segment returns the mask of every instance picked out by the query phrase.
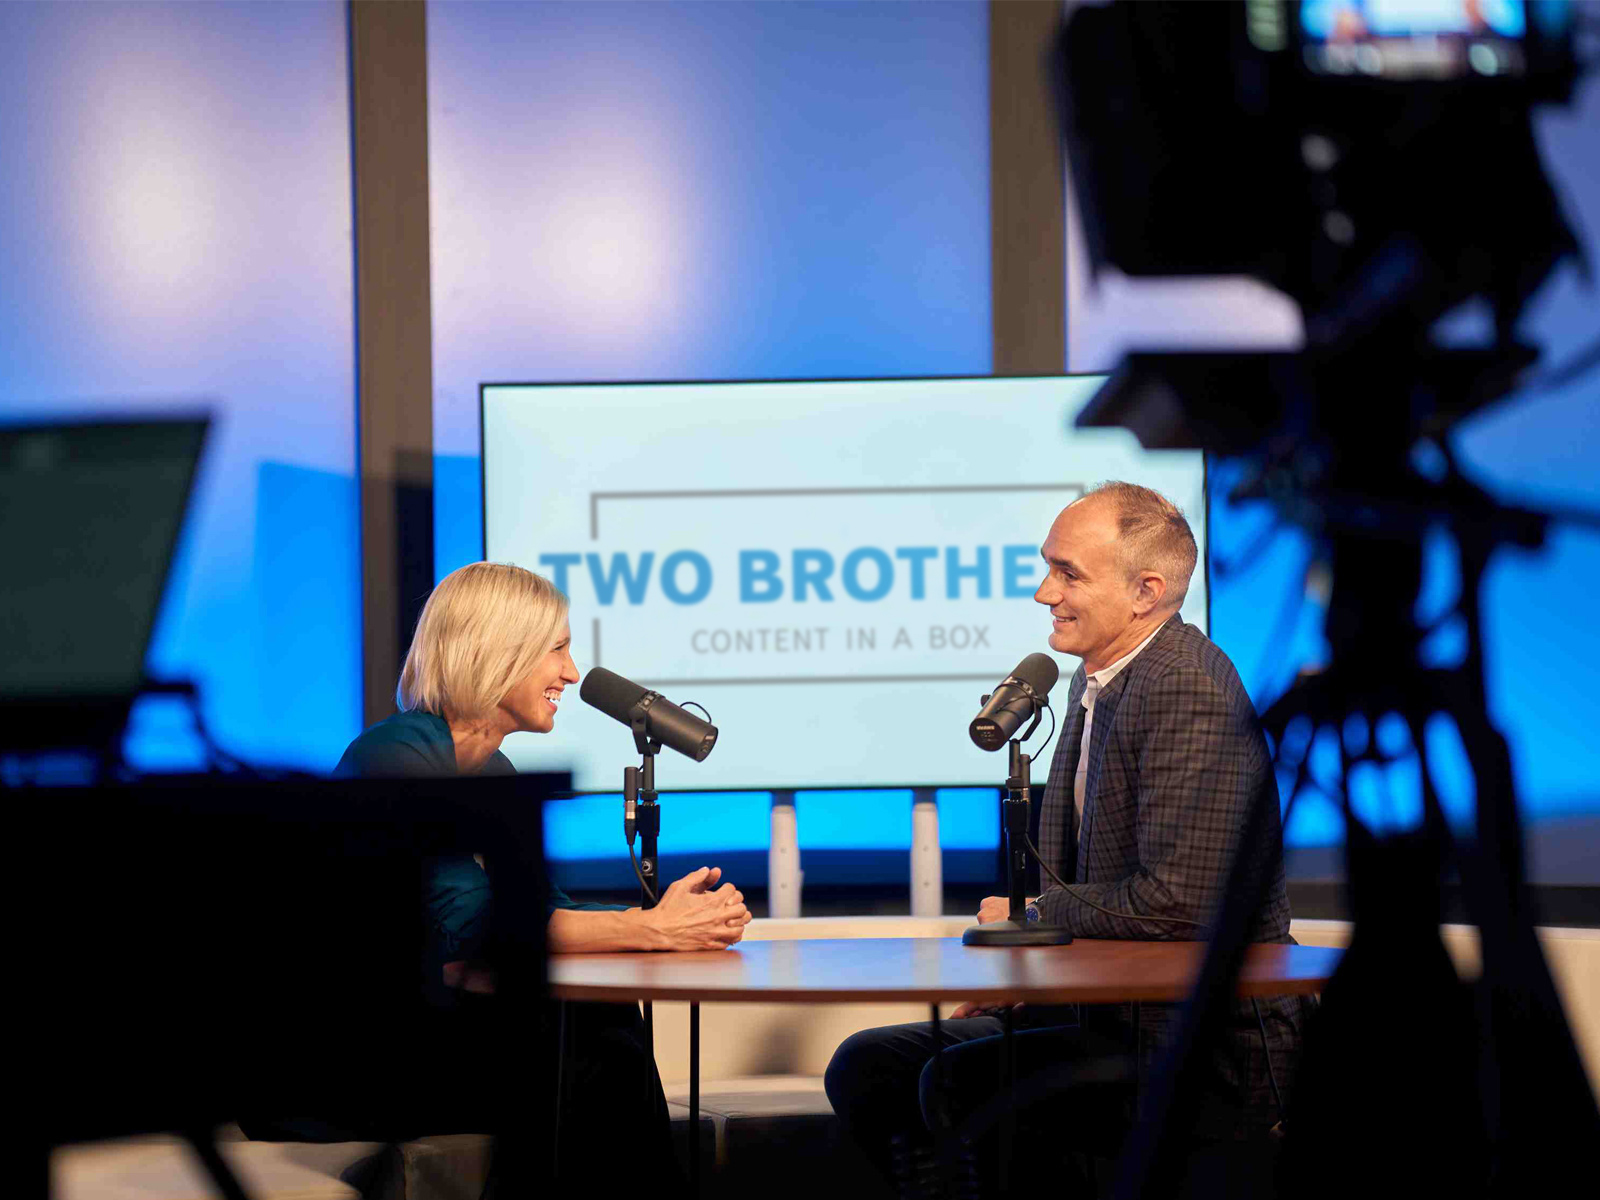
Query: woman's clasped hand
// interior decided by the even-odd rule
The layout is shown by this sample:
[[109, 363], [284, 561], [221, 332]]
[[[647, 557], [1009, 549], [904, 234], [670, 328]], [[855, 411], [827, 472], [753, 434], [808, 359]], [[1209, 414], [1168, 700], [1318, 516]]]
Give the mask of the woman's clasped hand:
[[659, 939], [658, 949], [679, 951], [724, 949], [740, 940], [751, 917], [742, 893], [730, 882], [717, 886], [721, 877], [720, 867], [701, 867], [669, 885], [654, 908], [642, 914], [646, 924]]

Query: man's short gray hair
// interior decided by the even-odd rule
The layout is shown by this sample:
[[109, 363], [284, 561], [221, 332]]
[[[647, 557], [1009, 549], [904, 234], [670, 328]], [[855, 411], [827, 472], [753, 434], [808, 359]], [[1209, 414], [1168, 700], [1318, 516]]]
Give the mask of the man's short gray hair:
[[1182, 510], [1153, 489], [1122, 481], [1106, 481], [1092, 488], [1079, 499], [1100, 498], [1111, 504], [1117, 514], [1120, 554], [1130, 582], [1141, 571], [1154, 571], [1165, 579], [1167, 587], [1163, 605], [1175, 611], [1183, 605], [1197, 560], [1197, 543]]

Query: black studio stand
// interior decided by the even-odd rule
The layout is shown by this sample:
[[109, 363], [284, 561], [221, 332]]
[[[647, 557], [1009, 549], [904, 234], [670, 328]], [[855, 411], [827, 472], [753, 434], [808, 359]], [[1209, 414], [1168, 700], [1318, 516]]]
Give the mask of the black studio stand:
[[[636, 830], [640, 838], [640, 852], [637, 866], [641, 889], [641, 909], [652, 910], [659, 902], [661, 892], [658, 868], [658, 839], [660, 828], [660, 809], [655, 783], [654, 762], [662, 743], [648, 735], [648, 711], [641, 709], [632, 714], [631, 725], [637, 750], [641, 755], [641, 766], [624, 768], [625, 831], [630, 849]], [[641, 1004], [648, 1043], [653, 1048], [653, 1012], [651, 1002]]]
[[625, 824], [630, 846], [636, 829], [640, 839], [641, 845], [638, 865], [641, 887], [641, 908], [648, 910], [658, 903], [660, 894], [657, 857], [660, 826], [660, 808], [654, 782], [654, 762], [661, 743], [638, 734], [642, 758], [641, 767], [627, 767], [624, 771]]
[[[640, 838], [640, 851], [637, 865], [641, 888], [641, 908], [648, 911], [659, 903], [661, 892], [658, 865], [658, 840], [660, 829], [660, 807], [655, 786], [654, 763], [662, 742], [648, 735], [648, 706], [642, 706], [633, 714], [630, 722], [641, 761], [640, 766], [624, 768], [625, 831], [630, 848], [636, 830]], [[693, 1002], [690, 1006], [691, 1073], [689, 1182], [691, 1195], [699, 1195], [698, 1065], [699, 1005]], [[653, 1004], [647, 1000], [641, 1003], [647, 1046], [652, 1060], [654, 1043]], [[654, 1077], [645, 1083], [653, 1100], [655, 1092]]]
[[963, 932], [962, 942], [969, 946], [1033, 946], [1070, 944], [1074, 938], [1066, 927], [1030, 924], [1026, 918], [1027, 843], [1029, 822], [1031, 759], [1022, 749], [1022, 743], [1038, 723], [1038, 715], [1023, 738], [1009, 741], [1010, 762], [1003, 811], [1002, 837], [1006, 851], [1007, 877], [1010, 906], [1009, 919], [970, 927]]

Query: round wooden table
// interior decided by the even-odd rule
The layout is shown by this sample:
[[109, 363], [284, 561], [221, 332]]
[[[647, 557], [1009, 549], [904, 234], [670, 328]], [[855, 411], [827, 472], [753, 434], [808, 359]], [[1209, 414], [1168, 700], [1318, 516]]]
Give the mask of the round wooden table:
[[[1190, 994], [1207, 947], [1205, 943], [1079, 939], [1065, 946], [1001, 948], [964, 946], [959, 938], [862, 939], [749, 941], [724, 951], [677, 953], [623, 953], [550, 956], [549, 979], [552, 996], [562, 1001], [688, 1001], [690, 1034], [690, 1171], [692, 1192], [698, 1195], [699, 1003], [722, 1001], [797, 1003], [925, 1001], [937, 1028], [939, 1001], [1090, 1003], [1181, 1001]], [[1249, 945], [1237, 987], [1241, 998], [1319, 992], [1331, 976], [1343, 952], [1334, 948], [1268, 944]]]
[[[624, 953], [550, 956], [549, 981], [553, 997], [564, 1000], [812, 1003], [951, 1000], [1092, 1003], [1183, 1000], [1190, 992], [1207, 944], [1079, 939], [1066, 946], [1004, 948], [963, 946], [959, 938], [868, 939], [749, 941], [724, 951], [677, 953]], [[1239, 987], [1241, 997], [1320, 992], [1342, 953], [1333, 948], [1254, 943], [1248, 949]]]

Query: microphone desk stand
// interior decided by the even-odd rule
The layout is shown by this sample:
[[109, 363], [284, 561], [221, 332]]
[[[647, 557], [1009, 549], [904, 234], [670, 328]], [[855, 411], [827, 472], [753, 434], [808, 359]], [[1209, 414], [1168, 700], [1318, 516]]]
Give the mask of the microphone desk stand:
[[644, 735], [641, 721], [635, 724], [635, 739], [642, 757], [641, 766], [625, 768], [623, 789], [626, 814], [640, 836], [639, 872], [641, 879], [641, 907], [647, 910], [656, 906], [660, 896], [657, 856], [660, 825], [660, 808], [654, 778], [654, 761], [662, 743]]
[[962, 942], [969, 946], [1040, 946], [1069, 944], [1073, 940], [1070, 930], [1063, 926], [1047, 926], [1028, 922], [1026, 914], [1027, 848], [1030, 800], [1031, 758], [1023, 752], [1020, 739], [1012, 739], [1009, 744], [1010, 763], [1003, 809], [1003, 837], [1006, 852], [1010, 912], [1007, 920], [971, 926], [963, 932]]
[[[640, 767], [625, 767], [623, 793], [630, 846], [635, 828], [641, 840], [638, 866], [641, 883], [641, 908], [648, 911], [658, 904], [661, 892], [657, 860], [660, 811], [654, 776], [654, 762], [662, 743], [650, 737], [647, 731], [647, 712], [635, 711], [631, 723], [637, 748], [642, 757]], [[646, 999], [641, 1005], [647, 1048], [653, 1059], [653, 1004]], [[691, 1154], [691, 1179], [698, 1181], [698, 1148], [696, 1143]], [[693, 1040], [698, 1041], [698, 1005], [694, 1005], [691, 1024]], [[646, 1087], [653, 1103], [655, 1079], [653, 1071]], [[698, 1093], [697, 1061], [693, 1088]], [[698, 1130], [691, 1130], [691, 1139], [697, 1138]]]

